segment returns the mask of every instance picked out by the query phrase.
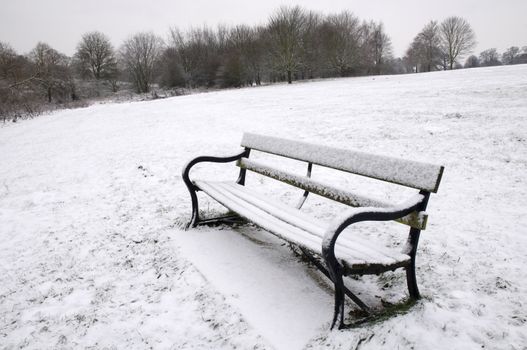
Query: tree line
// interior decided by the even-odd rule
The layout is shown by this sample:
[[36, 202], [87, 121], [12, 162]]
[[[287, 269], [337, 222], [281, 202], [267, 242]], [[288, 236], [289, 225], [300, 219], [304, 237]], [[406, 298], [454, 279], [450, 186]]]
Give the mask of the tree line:
[[407, 50], [403, 59], [407, 67], [410, 72], [428, 72], [438, 70], [443, 70], [457, 68], [469, 68], [483, 66], [492, 66], [506, 64], [518, 64], [527, 63], [527, 45], [521, 49], [516, 46], [509, 47], [501, 56], [495, 48], [487, 49], [480, 53], [479, 57], [475, 55], [471, 55], [466, 58], [463, 66], [459, 60], [472, 52], [476, 44], [476, 36], [470, 25], [465, 19], [453, 16], [446, 19], [440, 23], [434, 20], [427, 23], [419, 33], [414, 38]]
[[[108, 36], [96, 31], [83, 34], [72, 58], [62, 54], [45, 43], [38, 43], [30, 53], [21, 56], [8, 44], [0, 42], [0, 115], [5, 119], [39, 114], [47, 105], [70, 103], [111, 94], [121, 90], [132, 89], [138, 93], [148, 93], [154, 86], [166, 89], [222, 88], [260, 85], [264, 83], [283, 82], [291, 83], [295, 80], [382, 74], [394, 74], [460, 68], [459, 60], [471, 52], [476, 43], [474, 32], [467, 21], [458, 17], [450, 17], [441, 22], [431, 21], [417, 34], [403, 58], [394, 58], [390, 38], [381, 22], [361, 20], [349, 11], [326, 15], [297, 6], [277, 8], [264, 25], [252, 26], [245, 25], [191, 28], [185, 31], [173, 26], [165, 40], [151, 32], [142, 32], [132, 35], [117, 48], [113, 47]], [[469, 56], [464, 67], [484, 65], [526, 63], [527, 48], [510, 47], [501, 57], [494, 49], [483, 51], [479, 57]]]

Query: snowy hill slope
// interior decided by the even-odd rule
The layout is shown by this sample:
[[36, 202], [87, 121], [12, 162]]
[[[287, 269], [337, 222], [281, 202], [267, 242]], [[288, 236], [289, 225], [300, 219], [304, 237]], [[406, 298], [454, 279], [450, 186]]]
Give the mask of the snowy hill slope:
[[[61, 112], [0, 128], [0, 349], [29, 348], [231, 349], [314, 348], [337, 349], [401, 349], [524, 349], [527, 342], [527, 113], [527, 65], [410, 75], [351, 78], [215, 92], [147, 102], [101, 105]], [[424, 298], [408, 312], [378, 323], [344, 331], [328, 332], [332, 303], [331, 290], [313, 269], [303, 263], [290, 250], [252, 226], [208, 228], [184, 232], [180, 226], [190, 215], [190, 200], [180, 176], [183, 164], [196, 155], [235, 153], [244, 130], [441, 164], [447, 168], [438, 194], [433, 195], [429, 206], [430, 221], [419, 246], [417, 277]], [[406, 292], [402, 273], [350, 282], [371, 303], [401, 300]], [[284, 201], [294, 203], [302, 191], [285, 190], [269, 180], [248, 177], [249, 186], [267, 185], [260, 189]], [[404, 228], [388, 225], [362, 228], [362, 233], [386, 238], [390, 245], [404, 238]], [[331, 220], [336, 208], [315, 197], [308, 199], [305, 210], [323, 220]], [[199, 176], [234, 178], [234, 165], [227, 168], [201, 167]], [[360, 186], [369, 191], [370, 183], [356, 185], [353, 178], [333, 179], [349, 187]], [[221, 207], [203, 198], [202, 209], [217, 212]]]

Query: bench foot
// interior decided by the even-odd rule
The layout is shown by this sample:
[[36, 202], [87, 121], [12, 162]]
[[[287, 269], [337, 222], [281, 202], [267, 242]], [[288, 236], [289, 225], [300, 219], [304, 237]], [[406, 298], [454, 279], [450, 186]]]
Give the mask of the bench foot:
[[199, 217], [199, 207], [197, 195], [196, 190], [192, 184], [188, 184], [186, 183], [191, 198], [192, 212], [190, 221], [187, 224], [185, 228], [186, 229], [192, 228], [197, 226], [200, 220]]
[[344, 291], [344, 286], [342, 273], [337, 272], [333, 274], [333, 279], [335, 287], [335, 297], [334, 314], [330, 329], [333, 329], [340, 317], [339, 325], [339, 329], [342, 329], [344, 326], [344, 301], [345, 296]]
[[196, 224], [196, 226], [203, 225], [212, 226], [216, 225], [225, 224], [230, 225], [240, 223], [245, 223], [246, 221], [241, 217], [237, 215], [228, 215], [224, 216], [206, 219], [200, 219]]
[[[316, 258], [306, 250], [300, 247], [298, 247], [302, 253], [310, 262], [316, 266], [318, 270], [322, 272], [328, 279], [332, 280], [331, 276], [329, 272], [317, 258]], [[370, 312], [370, 308], [358, 297], [352, 292], [342, 283], [343, 292], [347, 296], [367, 314], [371, 313]]]

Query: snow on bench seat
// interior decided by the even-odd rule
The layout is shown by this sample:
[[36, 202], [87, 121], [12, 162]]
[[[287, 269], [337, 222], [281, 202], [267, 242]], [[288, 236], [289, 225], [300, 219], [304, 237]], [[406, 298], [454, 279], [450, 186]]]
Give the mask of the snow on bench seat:
[[260, 135], [245, 132], [240, 146], [293, 159], [309, 162], [315, 164], [397, 184], [431, 192], [437, 192], [444, 168], [437, 165], [385, 156], [366, 153], [359, 151], [343, 149], [299, 141], [283, 139], [276, 137]]
[[[309, 250], [319, 255], [322, 253], [322, 240], [328, 224], [324, 222], [316, 220], [297, 209], [288, 206], [278, 201], [274, 201], [246, 187], [231, 182], [199, 181], [193, 183], [221, 204], [265, 229], [286, 240]], [[337, 243], [335, 253], [340, 262], [350, 271], [368, 266], [369, 268], [387, 270], [404, 266], [410, 263], [410, 256], [356, 237], [340, 237]]]

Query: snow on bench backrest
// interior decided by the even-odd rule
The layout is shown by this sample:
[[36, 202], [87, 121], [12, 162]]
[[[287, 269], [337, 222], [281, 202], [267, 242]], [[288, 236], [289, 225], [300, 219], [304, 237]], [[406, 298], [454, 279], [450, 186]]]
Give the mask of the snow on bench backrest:
[[414, 188], [431, 192], [437, 192], [443, 171], [442, 166], [384, 156], [308, 143], [249, 133], [244, 133], [241, 146], [256, 150], [302, 161], [309, 162], [331, 168]]

